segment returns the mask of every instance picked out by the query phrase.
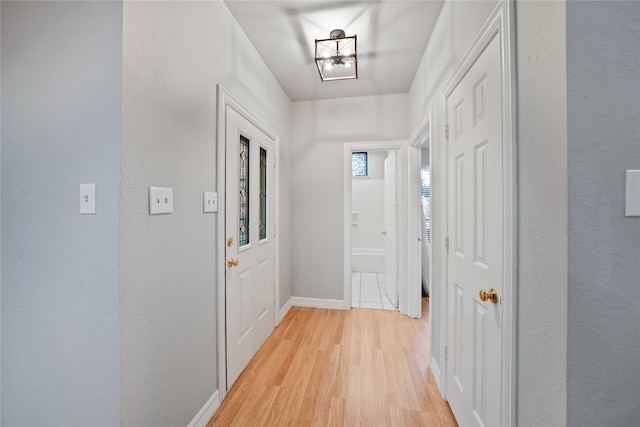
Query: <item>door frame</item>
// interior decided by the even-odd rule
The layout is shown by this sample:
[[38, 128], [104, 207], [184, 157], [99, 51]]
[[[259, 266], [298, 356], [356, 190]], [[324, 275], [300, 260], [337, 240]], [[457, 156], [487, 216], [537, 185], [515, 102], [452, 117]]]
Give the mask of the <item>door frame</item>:
[[399, 274], [398, 281], [398, 308], [401, 313], [418, 319], [421, 314], [421, 296], [419, 284], [409, 282], [408, 272], [409, 256], [408, 226], [410, 221], [408, 195], [408, 173], [401, 173], [409, 170], [408, 157], [408, 140], [394, 140], [388, 141], [353, 142], [344, 144], [343, 151], [344, 215], [344, 243], [343, 252], [344, 256], [343, 291], [343, 309], [350, 310], [352, 303], [352, 274], [351, 270], [352, 232], [352, 152], [361, 151], [373, 151], [398, 150], [400, 185], [398, 197], [399, 205], [397, 221], [399, 226], [396, 234], [398, 241], [398, 266]]
[[218, 349], [217, 353], [218, 367], [218, 389], [221, 402], [227, 393], [226, 332], [226, 246], [226, 201], [225, 197], [226, 185], [226, 108], [231, 107], [243, 117], [267, 135], [274, 143], [275, 150], [274, 193], [275, 214], [274, 261], [274, 328], [279, 322], [279, 279], [280, 275], [279, 266], [280, 239], [279, 234], [279, 205], [280, 193], [279, 170], [279, 136], [233, 97], [222, 85], [217, 84], [217, 163], [217, 181], [218, 205], [216, 229], [217, 298], [218, 336]]
[[[433, 133], [432, 106], [429, 106], [426, 113], [409, 138], [409, 160], [410, 164], [409, 171], [409, 227], [408, 231], [409, 243], [408, 262], [409, 260], [408, 278], [409, 282], [416, 281], [421, 284], [422, 242], [418, 239], [422, 238], [422, 215], [417, 212], [422, 212], [421, 208], [420, 191], [421, 155], [422, 143], [426, 133], [429, 143], [429, 164], [431, 177], [433, 177]], [[429, 253], [429, 276], [430, 304], [434, 303], [431, 293], [433, 281], [433, 232], [434, 228], [433, 215], [431, 215], [431, 249]], [[433, 213], [433, 178], [431, 178], [431, 203], [430, 208]], [[441, 313], [446, 313], [446, 305], [441, 308]], [[413, 308], [421, 311], [420, 306]], [[417, 241], [412, 240], [416, 235]], [[437, 383], [440, 378], [436, 378]]]
[[[451, 94], [495, 36], [500, 40], [502, 97], [501, 103], [503, 150], [503, 294], [501, 300], [503, 311], [501, 334], [502, 346], [501, 391], [501, 425], [516, 425], [516, 388], [517, 300], [517, 168], [516, 135], [516, 98], [514, 13], [512, 0], [501, 0], [494, 9], [441, 93], [441, 101], [443, 117], [441, 134], [445, 135], [441, 159], [442, 180], [441, 181], [443, 236], [448, 236], [448, 136], [447, 97]], [[444, 304], [447, 308], [448, 282], [448, 254], [443, 240], [440, 245], [444, 249], [441, 262]], [[446, 398], [447, 361], [445, 357], [441, 377], [442, 389]], [[442, 322], [445, 326], [444, 342], [447, 347], [447, 326], [448, 313], [445, 309]]]

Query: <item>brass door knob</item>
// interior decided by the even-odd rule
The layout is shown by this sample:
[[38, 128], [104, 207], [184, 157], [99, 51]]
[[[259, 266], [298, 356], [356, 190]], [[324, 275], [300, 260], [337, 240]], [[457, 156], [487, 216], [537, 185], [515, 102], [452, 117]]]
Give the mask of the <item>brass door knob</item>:
[[480, 298], [483, 302], [490, 301], [494, 304], [498, 304], [498, 295], [494, 288], [492, 288], [487, 291], [485, 290], [480, 290], [479, 295]]
[[386, 236], [387, 235], [387, 231], [382, 231], [381, 234]]
[[237, 259], [229, 258], [227, 263], [229, 268], [233, 267], [234, 266], [238, 266], [238, 261]]

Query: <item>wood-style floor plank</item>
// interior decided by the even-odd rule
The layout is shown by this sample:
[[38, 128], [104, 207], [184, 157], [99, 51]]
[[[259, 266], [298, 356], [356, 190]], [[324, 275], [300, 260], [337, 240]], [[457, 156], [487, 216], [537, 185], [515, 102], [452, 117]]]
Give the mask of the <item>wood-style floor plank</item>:
[[447, 402], [442, 400], [428, 365], [430, 358], [430, 321], [427, 298], [422, 299], [422, 319], [411, 319], [394, 311], [359, 309], [347, 311], [294, 307], [267, 340], [237, 380], [207, 427], [236, 426], [457, 426]]

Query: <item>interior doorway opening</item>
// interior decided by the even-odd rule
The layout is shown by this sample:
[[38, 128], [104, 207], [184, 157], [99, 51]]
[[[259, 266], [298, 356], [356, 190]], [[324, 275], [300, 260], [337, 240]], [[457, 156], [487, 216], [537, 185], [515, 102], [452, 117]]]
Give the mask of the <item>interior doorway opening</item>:
[[431, 239], [432, 235], [431, 230], [431, 162], [429, 133], [427, 129], [418, 147], [420, 164], [419, 175], [420, 220], [420, 236], [418, 240], [420, 247], [420, 279], [423, 295], [431, 296], [432, 282]]
[[352, 168], [351, 187], [352, 191], [351, 234], [351, 267], [352, 281], [351, 306], [355, 308], [365, 308], [391, 310], [398, 310], [399, 291], [398, 242], [397, 234], [398, 224], [398, 195], [399, 169], [397, 165], [399, 160], [399, 150], [370, 150], [352, 152]]
[[[344, 148], [343, 177], [344, 181], [344, 246], [343, 307], [346, 311], [352, 308], [353, 298], [352, 254], [353, 224], [355, 217], [360, 221], [359, 211], [354, 211], [352, 205], [353, 153], [364, 152], [384, 152], [384, 155], [388, 177], [385, 181], [390, 183], [390, 177], [393, 177], [394, 197], [396, 207], [387, 216], [395, 215], [395, 220], [390, 220], [377, 235], [385, 242], [385, 252], [394, 253], [396, 261], [392, 262], [393, 258], [380, 260], [385, 264], [384, 277], [384, 293], [390, 296], [390, 303], [397, 301], [393, 306], [402, 314], [417, 318], [421, 317], [421, 298], [420, 285], [417, 279], [412, 278], [413, 272], [410, 272], [413, 264], [408, 255], [415, 256], [415, 249], [409, 247], [413, 242], [408, 233], [410, 223], [416, 215], [409, 215], [409, 156], [409, 148], [407, 140], [395, 141], [345, 143]], [[397, 278], [394, 289], [387, 278], [389, 271], [397, 270], [390, 275]], [[390, 172], [392, 165], [395, 172]], [[393, 202], [386, 205], [392, 206]], [[380, 291], [381, 300], [383, 295]]]

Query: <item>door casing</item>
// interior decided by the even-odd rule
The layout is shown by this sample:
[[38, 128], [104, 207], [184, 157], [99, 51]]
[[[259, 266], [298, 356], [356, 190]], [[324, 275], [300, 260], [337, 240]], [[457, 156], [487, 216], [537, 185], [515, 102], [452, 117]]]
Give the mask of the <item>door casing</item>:
[[[421, 282], [422, 272], [421, 266], [422, 260], [422, 243], [419, 239], [424, 238], [422, 231], [422, 221], [423, 223], [420, 194], [421, 154], [422, 144], [425, 139], [429, 141], [429, 163], [431, 170], [431, 176], [433, 176], [433, 164], [435, 160], [433, 156], [433, 132], [432, 107], [429, 106], [426, 113], [420, 123], [412, 133], [409, 139], [409, 213], [410, 213], [408, 234], [409, 238], [408, 269], [408, 280]], [[433, 237], [434, 223], [432, 214], [431, 219], [431, 239], [429, 255], [429, 274], [430, 304], [436, 303], [431, 292], [433, 285], [433, 250], [434, 242]], [[434, 378], [440, 388], [440, 377], [439, 372], [434, 372]], [[440, 312], [446, 314], [446, 298], [445, 300]], [[431, 212], [434, 210], [434, 199], [432, 190], [431, 203]], [[434, 370], [435, 359], [432, 354], [430, 366]], [[441, 336], [447, 331], [443, 326], [440, 332]], [[442, 359], [444, 359], [444, 346], [442, 346]], [[433, 178], [431, 184], [433, 188]]]
[[226, 332], [226, 309], [225, 305], [226, 283], [225, 247], [226, 241], [225, 231], [226, 219], [226, 208], [224, 195], [226, 190], [226, 112], [227, 106], [231, 107], [274, 141], [275, 165], [274, 183], [275, 187], [275, 198], [274, 277], [274, 326], [277, 326], [280, 320], [278, 303], [279, 299], [279, 250], [280, 246], [279, 229], [279, 199], [280, 195], [279, 170], [279, 136], [259, 119], [254, 114], [233, 98], [230, 94], [222, 85], [217, 84], [217, 180], [218, 206], [216, 230], [217, 298], [216, 304], [218, 319], [218, 350], [217, 354], [218, 366], [218, 388], [220, 401], [224, 400], [227, 393]]
[[[398, 250], [398, 243], [396, 235], [397, 224], [397, 206], [398, 208], [397, 188], [396, 184], [399, 170], [397, 166], [398, 156], [396, 151], [388, 151], [387, 156], [384, 161], [384, 187], [383, 191], [384, 203], [385, 263], [385, 279], [384, 292], [391, 301], [395, 307], [398, 307], [398, 265], [399, 261]], [[390, 180], [393, 179], [392, 186]]]
[[[501, 0], [494, 9], [441, 94], [441, 101], [443, 114], [442, 135], [447, 135], [448, 122], [446, 100], [495, 36], [500, 39], [502, 100], [503, 176], [503, 283], [502, 353], [501, 384], [501, 425], [516, 425], [516, 349], [517, 327], [516, 323], [517, 295], [517, 222], [516, 125], [515, 52], [513, 3], [509, 0]], [[448, 182], [447, 143], [446, 136], [442, 142], [441, 158], [433, 160], [439, 161], [442, 173], [440, 189], [442, 196], [440, 209], [442, 213], [441, 236], [446, 236], [448, 228]], [[443, 307], [447, 307], [448, 257], [444, 239], [439, 243], [442, 251], [441, 266], [443, 289]], [[446, 357], [441, 372], [440, 387], [446, 399], [446, 372], [447, 368]], [[447, 334], [447, 316], [445, 308], [443, 320], [445, 345]]]

